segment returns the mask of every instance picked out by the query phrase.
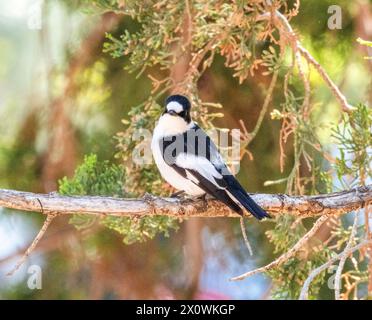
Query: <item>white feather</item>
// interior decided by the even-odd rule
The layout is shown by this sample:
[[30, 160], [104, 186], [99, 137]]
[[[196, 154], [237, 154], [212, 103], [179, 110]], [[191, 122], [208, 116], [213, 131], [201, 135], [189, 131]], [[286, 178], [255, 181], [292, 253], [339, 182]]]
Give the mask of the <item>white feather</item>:
[[160, 139], [165, 137], [184, 133], [186, 131], [191, 128], [195, 124], [191, 121], [189, 124], [182, 118], [177, 116], [173, 116], [166, 113], [160, 117], [158, 122], [155, 128], [153, 138]]
[[197, 156], [193, 154], [180, 153], [176, 159], [176, 165], [182, 168], [189, 169], [193, 170], [197, 172], [212, 183], [219, 189], [225, 189], [220, 187], [216, 181], [216, 179], [222, 179], [222, 175], [218, 172], [214, 166], [207, 158], [203, 157]]
[[151, 147], [154, 159], [159, 171], [164, 179], [171, 185], [178, 190], [182, 190], [189, 194], [193, 196], [200, 196], [206, 193], [200, 188], [190, 179], [185, 178], [165, 162], [161, 151], [159, 141], [163, 138], [167, 136], [183, 133], [194, 125], [193, 123], [187, 124], [182, 118], [170, 116], [171, 115], [164, 114], [159, 120], [158, 124], [155, 128], [152, 140]]

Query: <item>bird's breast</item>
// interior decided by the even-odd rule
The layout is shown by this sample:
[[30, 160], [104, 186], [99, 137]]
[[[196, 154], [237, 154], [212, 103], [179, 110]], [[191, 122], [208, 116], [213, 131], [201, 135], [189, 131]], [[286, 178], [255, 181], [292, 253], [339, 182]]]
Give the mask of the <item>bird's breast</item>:
[[196, 184], [189, 180], [184, 177], [175, 170], [169, 165], [165, 161], [163, 156], [162, 151], [161, 145], [163, 137], [159, 136], [155, 129], [151, 145], [152, 152], [154, 160], [162, 177], [172, 186], [178, 190], [182, 190], [191, 195], [195, 196], [199, 196], [205, 193], [202, 189], [199, 188]]

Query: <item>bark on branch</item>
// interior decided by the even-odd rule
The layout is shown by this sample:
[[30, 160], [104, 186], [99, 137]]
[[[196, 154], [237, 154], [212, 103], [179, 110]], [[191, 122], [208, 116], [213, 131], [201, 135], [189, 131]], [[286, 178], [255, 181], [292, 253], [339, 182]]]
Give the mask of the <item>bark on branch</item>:
[[[143, 198], [131, 199], [123, 199], [107, 197], [87, 196], [62, 196], [57, 193], [41, 194], [11, 190], [0, 189], [0, 207], [4, 207], [26, 211], [40, 212], [46, 214], [75, 214], [82, 213], [86, 214], [123, 216], [130, 217], [138, 216], [161, 215], [177, 217], [240, 217], [220, 202], [212, 199], [206, 201], [200, 200], [155, 197], [147, 194]], [[372, 202], [372, 184], [364, 187], [360, 187], [346, 191], [327, 194], [308, 196], [291, 196], [280, 194], [251, 194], [253, 199], [273, 216], [288, 213], [302, 218], [323, 215], [338, 215], [362, 208]]]

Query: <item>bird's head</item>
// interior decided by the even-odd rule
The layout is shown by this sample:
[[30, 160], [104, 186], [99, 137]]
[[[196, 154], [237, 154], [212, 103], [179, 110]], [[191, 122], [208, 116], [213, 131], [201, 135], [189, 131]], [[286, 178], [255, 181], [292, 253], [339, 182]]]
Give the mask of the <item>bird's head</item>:
[[179, 119], [183, 119], [188, 125], [191, 121], [191, 117], [190, 114], [191, 104], [188, 98], [182, 95], [171, 95], [166, 99], [165, 104], [165, 109], [163, 113], [163, 115], [169, 115], [173, 117], [177, 117]]

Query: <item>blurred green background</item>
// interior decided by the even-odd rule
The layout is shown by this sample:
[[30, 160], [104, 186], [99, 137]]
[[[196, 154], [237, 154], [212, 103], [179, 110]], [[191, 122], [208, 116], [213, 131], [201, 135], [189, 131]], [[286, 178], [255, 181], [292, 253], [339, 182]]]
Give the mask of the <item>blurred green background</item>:
[[[114, 161], [115, 145], [114, 134], [123, 129], [122, 118], [126, 118], [130, 108], [146, 99], [151, 88], [149, 80], [144, 76], [137, 79], [123, 69], [127, 57], [113, 59], [102, 51], [106, 31], [119, 36], [124, 29], [135, 30], [139, 26], [129, 18], [106, 13], [85, 12], [75, 1], [58, 1], [14, 0], [0, 2], [0, 187], [35, 192], [49, 192], [57, 190], [57, 180], [65, 176], [71, 177], [77, 165], [81, 163], [85, 154], [94, 153], [100, 158]], [[167, 238], [160, 236], [144, 243], [124, 245], [120, 236], [107, 229], [98, 227], [77, 231], [64, 216], [56, 219], [32, 255], [12, 278], [5, 275], [30, 243], [42, 224], [42, 215], [17, 212], [0, 208], [0, 299], [98, 299], [175, 298], [190, 297], [190, 291], [194, 298], [266, 299], [271, 282], [261, 274], [240, 282], [229, 282], [227, 278], [270, 261], [273, 257], [271, 247], [264, 234], [265, 230], [272, 228], [272, 223], [268, 222], [260, 224], [250, 219], [247, 233], [255, 250], [253, 258], [249, 256], [242, 239], [238, 222], [227, 219], [191, 219]], [[359, 37], [368, 40], [372, 39], [372, 14], [370, 1], [340, 1], [309, 0], [301, 2], [300, 13], [291, 22], [303, 44], [323, 66], [351, 103], [371, 102], [371, 61], [363, 59], [369, 52], [355, 41]], [[223, 103], [225, 118], [216, 120], [215, 125], [231, 128], [239, 127], [238, 120], [243, 119], [249, 131], [253, 129], [271, 79], [258, 73], [240, 85], [232, 76], [232, 71], [224, 67], [224, 59], [217, 56], [211, 69], [206, 72], [199, 84], [201, 99]], [[249, 147], [254, 160], [245, 157], [238, 177], [249, 191], [272, 193], [284, 191], [282, 185], [262, 186], [266, 180], [276, 180], [287, 176], [290, 164], [282, 174], [279, 169], [279, 149], [278, 138], [280, 123], [267, 116], [257, 137]], [[330, 144], [330, 129], [321, 127], [322, 123], [336, 123], [340, 116], [338, 104], [317, 74], [312, 71], [310, 78], [312, 86], [320, 137], [325, 144]], [[41, 265], [43, 277], [42, 290], [31, 290], [27, 287], [28, 267], [34, 264]], [[338, 4], [342, 9], [342, 30], [328, 30], [328, 6]], [[269, 109], [279, 108], [281, 102], [275, 98]], [[325, 287], [320, 297], [327, 298], [331, 295]], [[282, 80], [275, 89], [281, 92]], [[190, 266], [188, 260], [196, 262]]]

